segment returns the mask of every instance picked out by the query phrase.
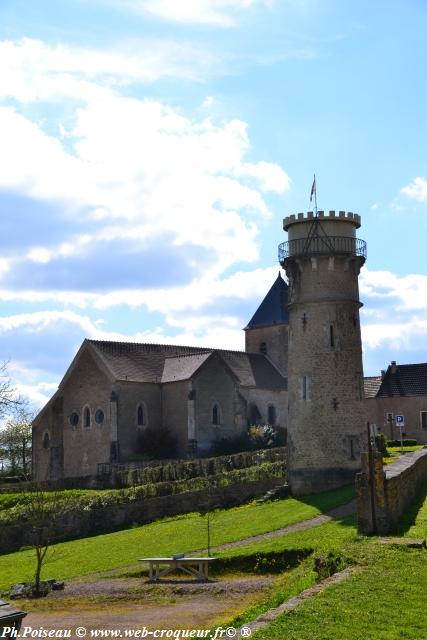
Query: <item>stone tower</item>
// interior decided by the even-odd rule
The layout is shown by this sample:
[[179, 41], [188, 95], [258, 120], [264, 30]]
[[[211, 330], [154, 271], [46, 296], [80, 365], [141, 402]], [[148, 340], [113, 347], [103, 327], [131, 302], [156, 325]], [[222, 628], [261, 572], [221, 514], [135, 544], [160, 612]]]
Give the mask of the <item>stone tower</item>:
[[355, 472], [360, 468], [360, 444], [366, 429], [363, 396], [363, 369], [359, 309], [358, 275], [366, 257], [366, 242], [356, 238], [356, 229], [360, 227], [360, 216], [356, 214], [330, 211], [328, 215], [319, 210], [317, 218], [313, 213], [292, 215], [283, 220], [283, 229], [288, 232], [288, 241], [279, 246], [279, 259], [287, 274], [289, 282], [288, 406], [288, 477], [293, 495], [300, 495], [326, 490], [353, 481]]

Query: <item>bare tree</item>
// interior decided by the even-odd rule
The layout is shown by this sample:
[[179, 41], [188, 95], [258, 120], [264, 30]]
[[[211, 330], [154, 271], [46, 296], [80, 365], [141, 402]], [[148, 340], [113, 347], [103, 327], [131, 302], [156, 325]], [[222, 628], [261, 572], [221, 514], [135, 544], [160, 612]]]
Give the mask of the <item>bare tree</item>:
[[41, 575], [43, 566], [47, 558], [48, 551], [54, 539], [55, 531], [58, 520], [63, 513], [63, 502], [60, 498], [57, 492], [49, 492], [43, 491], [41, 487], [36, 485], [29, 494], [29, 499], [26, 505], [26, 515], [31, 536], [31, 547], [35, 550], [36, 560], [33, 593], [34, 597], [38, 597], [46, 595], [42, 584]]
[[21, 400], [16, 390], [12, 385], [8, 371], [8, 362], [6, 361], [0, 364], [0, 417], [4, 416], [8, 411], [20, 404]]

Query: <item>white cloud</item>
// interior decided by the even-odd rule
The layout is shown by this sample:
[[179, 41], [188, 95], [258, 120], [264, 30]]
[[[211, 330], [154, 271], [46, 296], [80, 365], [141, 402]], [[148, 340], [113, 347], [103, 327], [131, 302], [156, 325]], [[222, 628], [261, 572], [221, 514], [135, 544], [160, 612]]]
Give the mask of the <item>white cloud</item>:
[[410, 184], [406, 186], [401, 189], [401, 193], [409, 197], [417, 200], [421, 202], [427, 202], [427, 179], [420, 177], [416, 177]]
[[[221, 27], [229, 27], [237, 25], [237, 17], [242, 11], [259, 6], [269, 7], [273, 5], [273, 0], [160, 0], [121, 0], [119, 6], [127, 6], [136, 12], [149, 13], [164, 20], [186, 23], [205, 24], [209, 24]], [[117, 0], [113, 0], [114, 4], [118, 4]]]
[[49, 101], [60, 102], [66, 97], [79, 103], [83, 101], [101, 99], [110, 93], [112, 88], [134, 83], [150, 83], [164, 77], [183, 78], [189, 80], [200, 81], [217, 66], [217, 59], [215, 55], [199, 47], [176, 42], [150, 39], [123, 44], [117, 43], [113, 50], [94, 49], [60, 44], [52, 45], [30, 38], [24, 38], [19, 41], [0, 41], [0, 73], [2, 80], [0, 87], [0, 99], [11, 97], [24, 103]]
[[423, 346], [427, 339], [427, 276], [420, 274], [412, 274], [400, 277], [389, 271], [370, 271], [365, 268], [361, 271], [360, 282], [360, 288], [361, 298], [366, 306], [362, 308], [362, 339], [365, 348], [373, 350], [381, 349], [388, 349], [391, 358], [396, 351], [408, 352], [405, 357], [411, 361], [425, 358]]

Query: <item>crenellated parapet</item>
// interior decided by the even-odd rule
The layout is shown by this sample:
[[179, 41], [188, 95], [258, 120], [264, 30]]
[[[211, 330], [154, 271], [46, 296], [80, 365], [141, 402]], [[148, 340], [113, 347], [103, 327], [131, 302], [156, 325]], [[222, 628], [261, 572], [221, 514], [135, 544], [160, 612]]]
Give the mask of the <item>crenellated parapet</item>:
[[[327, 214], [323, 211], [318, 211], [317, 219], [321, 222], [323, 221], [352, 223], [357, 230], [361, 225], [361, 218], [359, 214], [350, 212], [330, 210]], [[311, 222], [315, 221], [315, 212], [310, 211], [305, 214], [305, 213], [292, 214], [284, 218], [283, 223], [283, 230], [288, 231], [289, 227], [295, 224]]]

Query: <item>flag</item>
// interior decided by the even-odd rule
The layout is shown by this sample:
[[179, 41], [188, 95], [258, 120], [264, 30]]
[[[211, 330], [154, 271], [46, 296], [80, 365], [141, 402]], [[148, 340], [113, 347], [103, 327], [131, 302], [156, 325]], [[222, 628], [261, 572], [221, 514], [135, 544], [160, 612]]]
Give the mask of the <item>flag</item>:
[[311, 190], [310, 198], [310, 202], [312, 202], [313, 195], [317, 194], [316, 193], [316, 179], [314, 175], [314, 178]]

